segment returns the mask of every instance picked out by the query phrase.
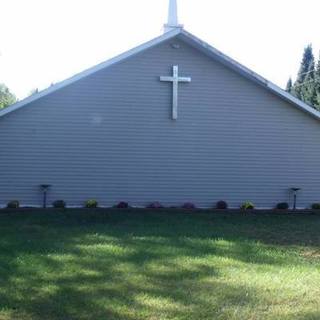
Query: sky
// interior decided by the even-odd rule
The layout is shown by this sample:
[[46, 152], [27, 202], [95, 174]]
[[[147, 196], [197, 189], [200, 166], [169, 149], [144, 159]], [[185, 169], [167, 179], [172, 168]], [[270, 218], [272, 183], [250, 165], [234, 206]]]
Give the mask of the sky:
[[[33, 88], [44, 89], [52, 83], [56, 83], [155, 37], [162, 33], [162, 27], [167, 18], [168, 0], [0, 0], [0, 83], [4, 83], [21, 99], [28, 95]], [[285, 86], [289, 76], [295, 77], [301, 60], [303, 48], [311, 42], [318, 59], [320, 46], [319, 18], [320, 0], [178, 0], [179, 16], [180, 23], [184, 23], [185, 29], [281, 87]]]

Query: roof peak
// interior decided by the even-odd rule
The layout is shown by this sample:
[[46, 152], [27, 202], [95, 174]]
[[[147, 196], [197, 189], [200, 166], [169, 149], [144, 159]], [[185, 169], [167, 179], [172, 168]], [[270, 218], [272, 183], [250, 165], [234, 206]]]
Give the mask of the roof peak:
[[168, 23], [164, 25], [164, 31], [165, 33], [175, 29], [182, 29], [183, 27], [183, 25], [179, 24], [178, 19], [178, 15], [177, 0], [169, 0], [168, 20], [167, 22]]
[[204, 52], [209, 56], [235, 71], [250, 80], [255, 82], [274, 94], [285, 100], [295, 107], [308, 114], [320, 121], [320, 112], [295, 97], [257, 74], [234, 60], [230, 58], [200, 39], [183, 29], [177, 27], [152, 40], [113, 58], [98, 65], [82, 72], [68, 79], [54, 85], [6, 108], [0, 110], [0, 118], [14, 111], [27, 106], [33, 102], [51, 94], [88, 76], [103, 69], [125, 60], [147, 49], [151, 48], [175, 37], [179, 37], [180, 39]]

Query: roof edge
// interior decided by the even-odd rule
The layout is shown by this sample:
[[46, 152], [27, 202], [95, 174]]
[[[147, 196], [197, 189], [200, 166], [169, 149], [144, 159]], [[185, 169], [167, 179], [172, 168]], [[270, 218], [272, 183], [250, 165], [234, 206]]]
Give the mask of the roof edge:
[[254, 81], [268, 90], [272, 92], [281, 98], [292, 104], [299, 109], [309, 114], [318, 120], [320, 120], [320, 112], [304, 102], [265, 78], [230, 57], [213, 47], [209, 44], [185, 30], [182, 30], [180, 34], [185, 40], [192, 40], [196, 45], [201, 47], [204, 50], [208, 52], [213, 56], [218, 59], [225, 65], [229, 67], [237, 72]]
[[177, 36], [179, 35], [184, 40], [195, 45], [204, 51], [235, 71], [252, 80], [265, 88], [279, 97], [290, 103], [298, 109], [307, 113], [318, 120], [320, 120], [320, 112], [298, 99], [275, 84], [266, 79], [210, 45], [199, 38], [183, 29], [178, 28], [167, 32], [149, 41], [104, 62], [83, 71], [73, 76], [22, 100], [10, 106], [0, 110], [0, 118], [27, 105], [78, 81], [99, 71], [133, 56], [145, 50]]
[[183, 30], [177, 29], [175, 30], [169, 31], [155, 38], [132, 49], [101, 63], [72, 76], [45, 89], [18, 102], [10, 106], [0, 110], [0, 118], [8, 114], [44, 97], [78, 81], [99, 71], [133, 56], [147, 49], [159, 44], [176, 36]]

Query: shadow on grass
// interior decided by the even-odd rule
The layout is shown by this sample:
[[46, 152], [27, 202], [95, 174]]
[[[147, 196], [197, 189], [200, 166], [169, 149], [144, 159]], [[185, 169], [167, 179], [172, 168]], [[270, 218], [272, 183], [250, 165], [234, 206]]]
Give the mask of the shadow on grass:
[[[259, 304], [267, 308], [271, 303], [271, 295], [267, 295], [252, 284], [245, 284], [237, 279], [227, 279], [223, 273], [225, 267], [241, 268], [242, 264], [280, 267], [292, 264], [293, 260], [273, 244], [283, 245], [294, 244], [296, 247], [310, 242], [310, 234], [313, 235], [319, 226], [319, 217], [255, 217], [229, 216], [229, 215], [189, 214], [172, 215], [162, 213], [152, 214], [131, 214], [117, 212], [82, 214], [78, 215], [66, 212], [47, 216], [36, 214], [31, 216], [5, 216], [1, 220], [0, 258], [0, 320], [1, 310], [8, 310], [5, 319], [99, 319], [118, 320], [158, 319], [243, 319], [252, 317], [255, 313], [255, 309]], [[310, 319], [318, 313], [301, 313], [300, 318], [289, 319]], [[313, 247], [319, 244], [317, 238], [311, 236]], [[302, 230], [309, 229], [308, 235], [300, 236]]]

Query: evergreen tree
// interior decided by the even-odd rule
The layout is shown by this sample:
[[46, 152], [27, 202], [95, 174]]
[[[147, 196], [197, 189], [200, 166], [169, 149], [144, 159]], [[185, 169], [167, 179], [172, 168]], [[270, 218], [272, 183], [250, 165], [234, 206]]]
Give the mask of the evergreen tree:
[[307, 77], [308, 79], [309, 73], [314, 73], [315, 63], [312, 46], [310, 43], [305, 49], [298, 74], [298, 76], [294, 86], [294, 92], [296, 96], [300, 99], [304, 101], [305, 95], [309, 98], [309, 94], [306, 93], [306, 89], [308, 91], [305, 87], [305, 85], [307, 85], [306, 81]]
[[317, 67], [315, 73], [315, 93], [316, 99], [315, 97], [316, 103], [316, 107], [319, 111], [320, 109], [320, 55], [318, 60]]
[[39, 92], [38, 88], [35, 88], [31, 90], [29, 94], [29, 96], [31, 96], [37, 94]]
[[292, 92], [293, 87], [292, 78], [290, 77], [287, 83], [286, 87], [286, 91], [290, 93]]
[[310, 61], [310, 65], [306, 75], [304, 79], [303, 85], [301, 87], [301, 99], [308, 104], [312, 106], [314, 106], [317, 104], [315, 82], [315, 70], [316, 72], [314, 58]]

